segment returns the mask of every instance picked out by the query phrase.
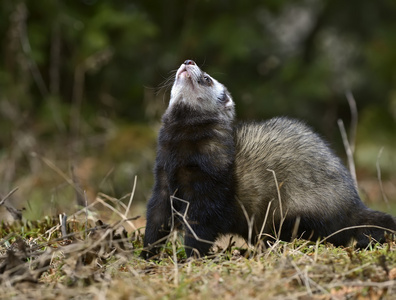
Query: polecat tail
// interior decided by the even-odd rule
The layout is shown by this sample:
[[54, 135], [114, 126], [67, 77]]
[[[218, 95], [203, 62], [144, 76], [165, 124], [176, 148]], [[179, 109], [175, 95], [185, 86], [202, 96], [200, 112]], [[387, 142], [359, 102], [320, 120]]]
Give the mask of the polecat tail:
[[385, 232], [396, 235], [396, 218], [392, 216], [382, 212], [376, 211], [369, 209], [360, 212], [361, 216], [360, 220], [359, 225], [367, 225], [367, 227], [357, 229], [355, 238], [357, 242], [356, 247], [359, 248], [363, 248], [367, 247], [371, 239], [380, 242], [385, 242]]

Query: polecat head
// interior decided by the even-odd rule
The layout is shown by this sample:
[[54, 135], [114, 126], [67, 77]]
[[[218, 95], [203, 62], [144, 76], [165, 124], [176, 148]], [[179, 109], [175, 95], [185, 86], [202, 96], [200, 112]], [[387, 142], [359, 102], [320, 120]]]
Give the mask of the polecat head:
[[203, 112], [218, 112], [220, 117], [230, 120], [234, 119], [234, 103], [230, 94], [225, 86], [201, 70], [193, 60], [186, 60], [179, 68], [176, 74], [174, 83], [171, 92], [171, 97], [168, 109], [169, 111], [177, 104], [182, 103]]

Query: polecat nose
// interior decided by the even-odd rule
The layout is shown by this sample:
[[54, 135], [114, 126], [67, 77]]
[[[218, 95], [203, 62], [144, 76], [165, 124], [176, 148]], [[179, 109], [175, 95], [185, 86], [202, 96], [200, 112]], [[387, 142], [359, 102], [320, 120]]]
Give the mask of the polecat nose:
[[196, 63], [192, 60], [187, 60], [183, 63], [186, 65], [196, 65]]

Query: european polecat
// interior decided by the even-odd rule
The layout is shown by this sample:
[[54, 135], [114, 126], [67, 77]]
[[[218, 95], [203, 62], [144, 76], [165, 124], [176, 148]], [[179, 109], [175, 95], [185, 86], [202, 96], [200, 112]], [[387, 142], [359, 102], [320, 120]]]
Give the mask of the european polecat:
[[[171, 93], [170, 103], [162, 119], [162, 126], [159, 133], [153, 193], [147, 207], [147, 220], [142, 257], [149, 258], [156, 253], [173, 226], [183, 228], [185, 232], [184, 243], [188, 257], [194, 254], [205, 255], [215, 240], [221, 235], [229, 233], [239, 235], [249, 242], [271, 235], [288, 241], [295, 236], [313, 240], [325, 237], [343, 228], [358, 225], [374, 225], [396, 230], [396, 220], [389, 215], [369, 209], [361, 202], [351, 176], [340, 160], [320, 137], [301, 122], [286, 118], [275, 118], [259, 123], [244, 123], [234, 127], [234, 103], [226, 87], [203, 71], [191, 60], [186, 60], [177, 71]], [[384, 230], [376, 227], [366, 227], [343, 231], [330, 237], [328, 241], [336, 245], [346, 245], [354, 238], [359, 248], [369, 244], [369, 236], [378, 241], [384, 241]]]

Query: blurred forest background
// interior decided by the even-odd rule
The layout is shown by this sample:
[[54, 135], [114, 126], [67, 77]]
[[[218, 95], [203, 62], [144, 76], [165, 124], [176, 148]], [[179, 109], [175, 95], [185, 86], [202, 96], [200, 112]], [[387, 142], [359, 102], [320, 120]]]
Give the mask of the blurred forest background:
[[[224, 0], [215, 1], [155, 0], [81, 0], [77, 1], [53, 0], [1, 0], [0, 9], [0, 200], [18, 186], [17, 191], [6, 200], [8, 205], [18, 209], [25, 208], [23, 214], [28, 220], [75, 210], [76, 205], [92, 201], [99, 191], [117, 199], [131, 192], [136, 175], [137, 181], [134, 203], [143, 207], [150, 194], [157, 133], [161, 116], [167, 106], [170, 88], [169, 80], [182, 62], [187, 58], [195, 60], [199, 66], [228, 87], [236, 101], [238, 120], [260, 120], [278, 115], [286, 115], [303, 119], [323, 135], [342, 158], [346, 157], [337, 120], [342, 119], [348, 131], [351, 123], [351, 113], [346, 96], [349, 91], [357, 101], [358, 121], [355, 151], [354, 155], [360, 191], [364, 201], [371, 206], [387, 203], [396, 206], [396, 0], [270, 0], [266, 1]], [[395, 213], [395, 209], [385, 205], [385, 210]], [[382, 192], [377, 170], [381, 171]], [[7, 212], [2, 205], [0, 212]]]

